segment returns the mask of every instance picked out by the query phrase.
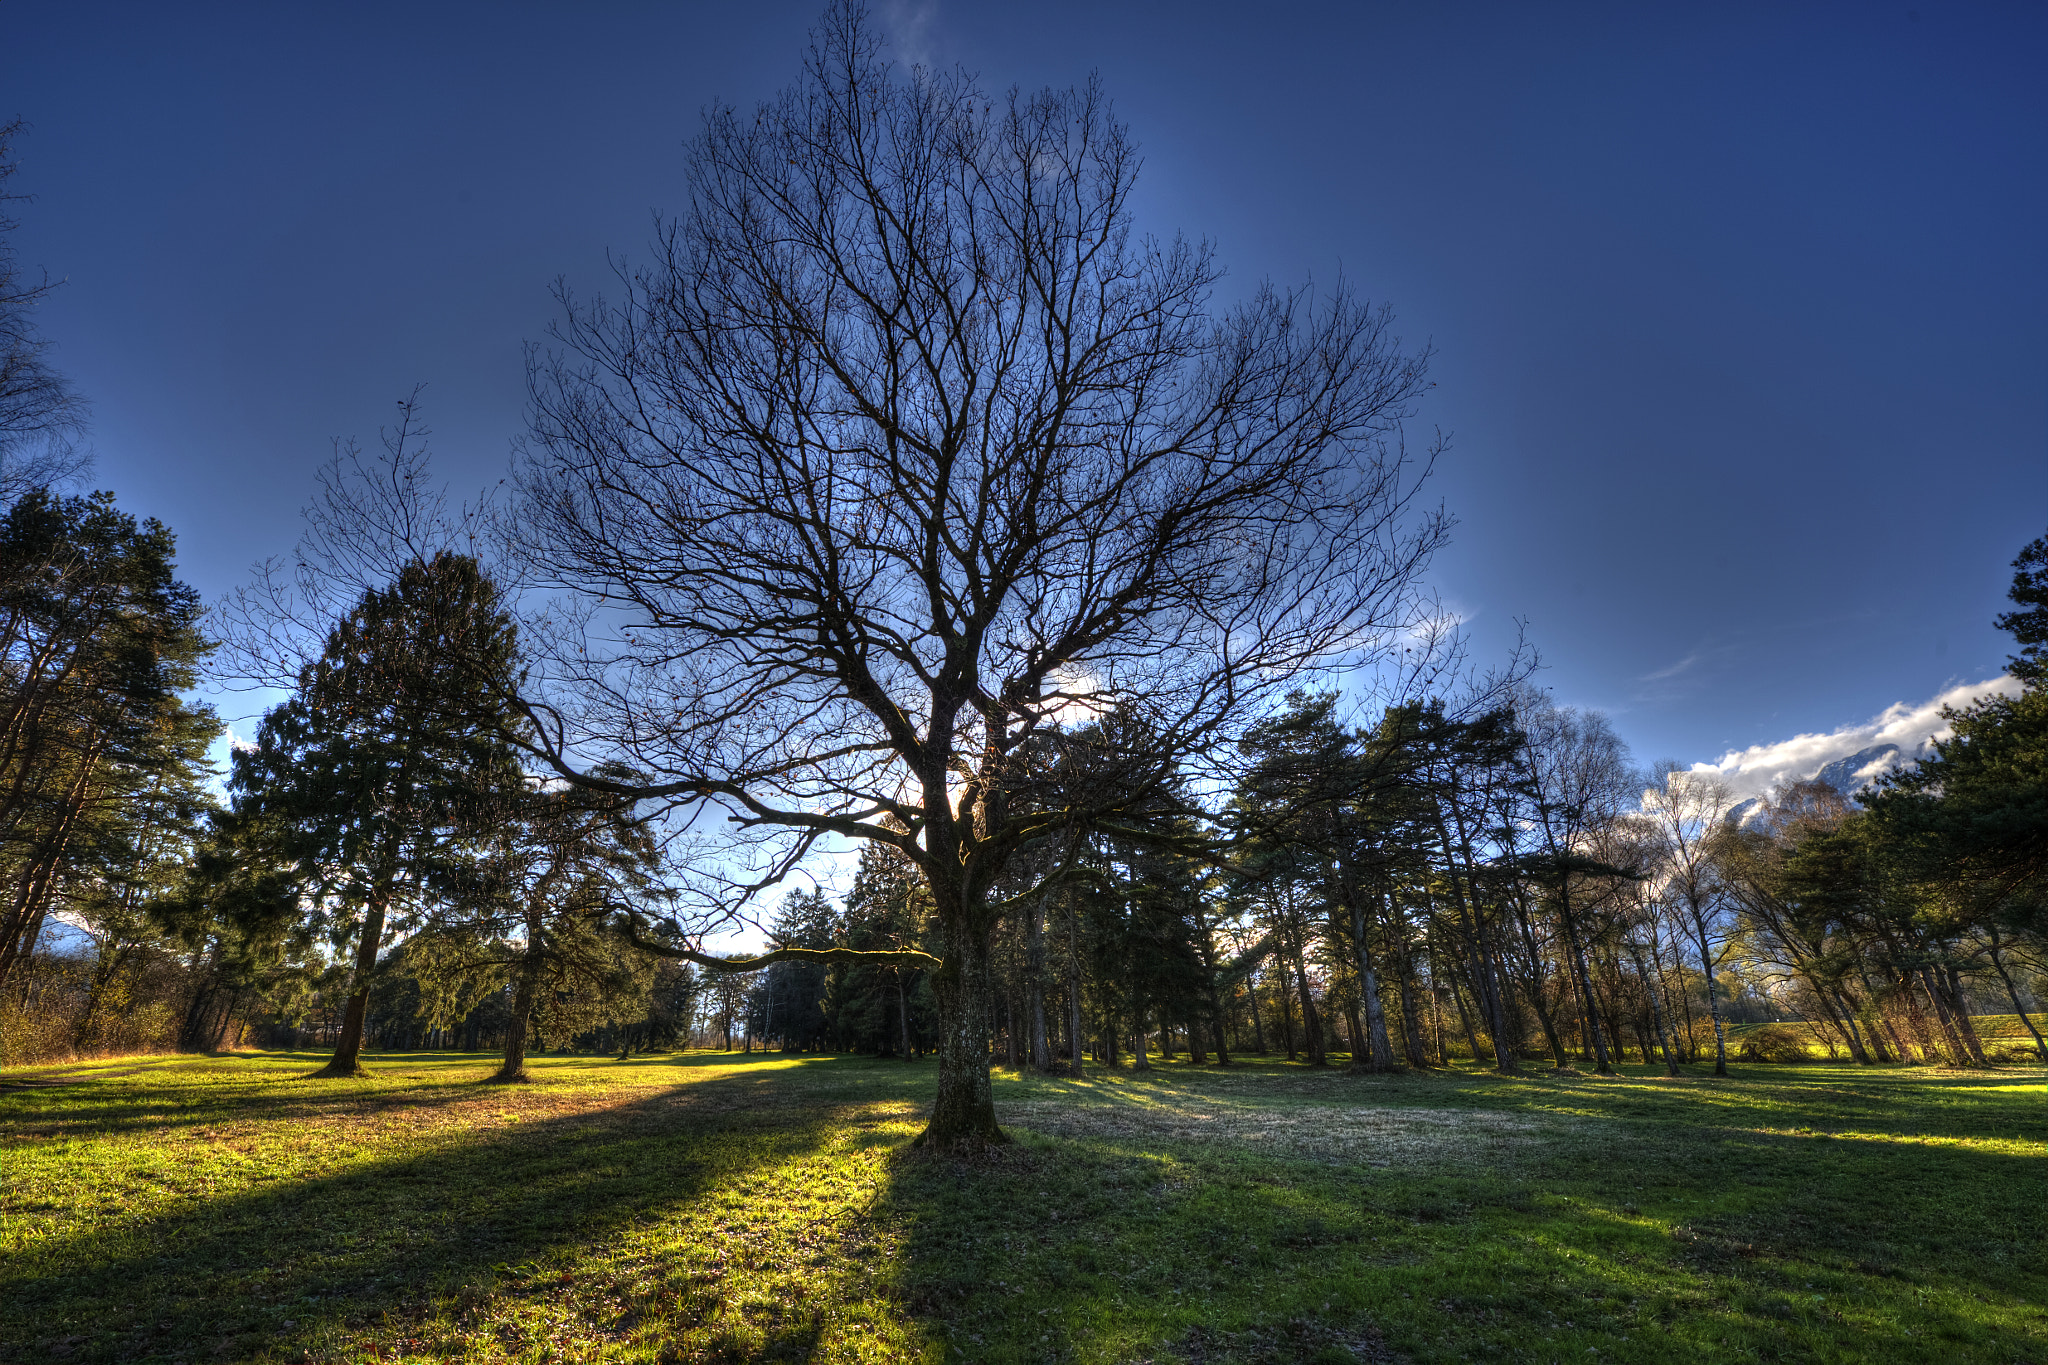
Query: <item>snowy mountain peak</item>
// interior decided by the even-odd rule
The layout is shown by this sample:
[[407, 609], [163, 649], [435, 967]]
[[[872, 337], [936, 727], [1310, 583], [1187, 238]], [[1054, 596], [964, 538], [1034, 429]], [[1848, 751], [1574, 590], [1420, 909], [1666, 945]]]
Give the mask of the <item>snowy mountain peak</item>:
[[1901, 749], [1896, 743], [1882, 743], [1862, 749], [1855, 753], [1822, 766], [1811, 778], [1832, 787], [1846, 797], [1853, 799], [1860, 790], [1883, 773], [1902, 764]]

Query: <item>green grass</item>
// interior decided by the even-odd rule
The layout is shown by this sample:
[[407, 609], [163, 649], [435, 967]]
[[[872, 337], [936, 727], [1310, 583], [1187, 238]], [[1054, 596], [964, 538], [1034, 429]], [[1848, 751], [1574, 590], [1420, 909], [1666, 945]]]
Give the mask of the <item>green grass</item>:
[[1277, 1065], [1098, 1073], [1083, 1081], [999, 1077], [996, 1093], [1016, 1143], [973, 1166], [909, 1152], [932, 1080], [928, 1063], [698, 1053], [633, 1061], [543, 1057], [530, 1087], [480, 1087], [486, 1057], [390, 1056], [363, 1081], [308, 1081], [313, 1055], [137, 1060], [66, 1069], [81, 1083], [0, 1092], [0, 1360], [28, 1360], [1321, 1361], [1365, 1360], [2014, 1362], [2048, 1360], [2048, 1092], [2037, 1069], [1965, 1074], [1906, 1068], [1738, 1067], [1735, 1075], [1496, 1078], [1471, 1072], [1368, 1078]]

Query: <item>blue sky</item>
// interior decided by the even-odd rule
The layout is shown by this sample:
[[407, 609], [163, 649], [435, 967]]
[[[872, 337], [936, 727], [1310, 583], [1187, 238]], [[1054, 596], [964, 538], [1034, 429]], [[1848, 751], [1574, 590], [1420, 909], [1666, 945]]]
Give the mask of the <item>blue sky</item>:
[[[1871, 720], [2000, 673], [2008, 642], [1992, 628], [2016, 550], [2048, 524], [2048, 7], [966, 4], [879, 5], [877, 21], [913, 59], [964, 64], [993, 88], [1075, 83], [1096, 70], [1145, 149], [1144, 227], [1213, 238], [1236, 288], [1345, 274], [1439, 352], [1423, 425], [1453, 434], [1438, 491], [1462, 524], [1433, 577], [1488, 657], [1524, 618], [1559, 700], [1606, 708], [1641, 757], [1695, 761]], [[460, 486], [500, 478], [522, 421], [522, 345], [544, 335], [552, 279], [600, 286], [607, 252], [642, 253], [655, 215], [682, 205], [681, 150], [708, 101], [755, 102], [792, 79], [813, 5], [120, 6], [16, 0], [0, 10], [0, 117], [23, 116], [21, 255], [69, 282], [42, 311], [58, 362], [95, 404], [96, 483], [179, 530], [186, 576], [212, 598], [240, 583], [253, 559], [289, 550], [313, 470], [338, 435], [372, 440], [398, 398], [421, 382], [442, 470]]]

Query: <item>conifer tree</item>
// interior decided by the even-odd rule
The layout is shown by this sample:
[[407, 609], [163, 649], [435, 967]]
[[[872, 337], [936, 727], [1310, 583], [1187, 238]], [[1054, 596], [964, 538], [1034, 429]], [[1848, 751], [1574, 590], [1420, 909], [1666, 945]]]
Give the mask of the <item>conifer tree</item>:
[[122, 513], [109, 492], [68, 498], [37, 488], [10, 505], [0, 520], [0, 983], [35, 943], [59, 895], [108, 855], [127, 806], [153, 782], [188, 787], [217, 725], [210, 713], [183, 700], [212, 646], [199, 629], [201, 609], [197, 593], [175, 578], [174, 537], [163, 524]]
[[307, 923], [351, 960], [346, 1008], [335, 1055], [319, 1076], [357, 1075], [370, 982], [387, 936], [419, 927], [443, 901], [474, 880], [469, 865], [484, 856], [477, 814], [491, 806], [491, 794], [516, 787], [520, 779], [502, 726], [488, 723], [514, 668], [515, 633], [495, 587], [473, 559], [447, 552], [405, 564], [389, 587], [371, 590], [329, 633], [323, 653], [301, 671], [298, 694], [266, 715], [253, 748], [237, 752], [231, 781], [236, 821], [263, 858], [291, 872]]

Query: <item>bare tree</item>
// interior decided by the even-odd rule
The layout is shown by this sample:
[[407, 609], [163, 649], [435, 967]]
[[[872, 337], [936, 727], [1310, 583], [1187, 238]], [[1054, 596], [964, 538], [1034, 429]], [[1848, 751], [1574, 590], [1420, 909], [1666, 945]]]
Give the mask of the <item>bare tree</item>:
[[[383, 591], [410, 567], [421, 568], [445, 553], [474, 558], [484, 549], [490, 510], [484, 498], [465, 504], [453, 502], [445, 486], [434, 479], [418, 387], [398, 402], [397, 424], [380, 430], [381, 454], [366, 454], [356, 441], [336, 439], [330, 458], [317, 470], [314, 497], [301, 513], [304, 527], [291, 554], [256, 563], [249, 583], [234, 590], [214, 609], [212, 622], [223, 646], [215, 673], [225, 681], [250, 689], [294, 690], [302, 673], [320, 657], [330, 630], [368, 594]], [[510, 596], [518, 590], [500, 564], [493, 564], [492, 581]]]
[[1566, 964], [1579, 995], [1588, 1045], [1599, 1074], [1611, 1074], [1613, 1070], [1587, 963], [1587, 903], [1581, 897], [1583, 879], [1612, 877], [1623, 872], [1599, 858], [1594, 836], [1623, 811], [1636, 778], [1629, 766], [1626, 747], [1602, 713], [1552, 705], [1533, 692], [1524, 692], [1515, 708], [1521, 729], [1529, 799], [1526, 808], [1537, 856], [1526, 860], [1551, 897], [1563, 934]]
[[[1219, 273], [1206, 246], [1139, 236], [1131, 222], [1138, 153], [1098, 86], [991, 98], [963, 74], [895, 73], [856, 6], [828, 14], [795, 87], [751, 113], [715, 107], [692, 148], [690, 204], [648, 268], [620, 272], [621, 298], [567, 307], [554, 352], [535, 357], [520, 533], [529, 570], [562, 593], [548, 704], [532, 703], [543, 757], [580, 782], [600, 751], [637, 769], [633, 794], [727, 820], [752, 861], [723, 871], [735, 899], [789, 869], [822, 838], [875, 840], [900, 850], [927, 879], [944, 955], [931, 980], [942, 1019], [939, 1092], [926, 1140], [951, 1145], [999, 1141], [987, 1071], [991, 927], [1024, 895], [993, 895], [1017, 856], [1074, 828], [1111, 825], [1121, 808], [1229, 749], [1219, 741], [1310, 671], [1356, 664], [1383, 651], [1447, 522], [1414, 502], [1429, 459], [1409, 460], [1399, 434], [1425, 384], [1426, 352], [1403, 351], [1388, 317], [1339, 286], [1324, 296], [1262, 288], [1220, 315], [1209, 306]], [[1151, 738], [1105, 804], [1012, 801], [1029, 763], [1072, 725], [1121, 706]]]
[[1715, 1075], [1727, 1075], [1725, 1030], [1715, 976], [1726, 944], [1724, 900], [1712, 851], [1713, 838], [1724, 822], [1731, 800], [1727, 787], [1715, 774], [1685, 770], [1672, 761], [1660, 761], [1652, 771], [1652, 785], [1643, 793], [1642, 815], [1658, 832], [1657, 870], [1663, 899], [1678, 918], [1700, 959], [1716, 1047]]
[[[1626, 814], [1595, 831], [1594, 843], [1601, 861], [1616, 867], [1650, 870], [1644, 876], [1615, 879], [1615, 924], [1619, 950], [1627, 953], [1642, 995], [1641, 1012], [1646, 1012], [1668, 1075], [1678, 1076], [1678, 1054], [1657, 978], [1652, 974], [1644, 952], [1646, 940], [1654, 948], [1661, 885], [1654, 874], [1664, 855], [1663, 834], [1658, 824], [1637, 814]], [[1645, 1062], [1651, 1060], [1645, 1045]]]
[[83, 472], [91, 461], [76, 443], [84, 428], [86, 404], [47, 360], [48, 343], [33, 324], [32, 309], [57, 286], [44, 274], [31, 275], [19, 262], [9, 236], [18, 223], [5, 212], [5, 205], [27, 197], [6, 191], [6, 183], [17, 171], [12, 144], [25, 127], [19, 119], [0, 126], [0, 508], [11, 504], [32, 488], [65, 482]]

